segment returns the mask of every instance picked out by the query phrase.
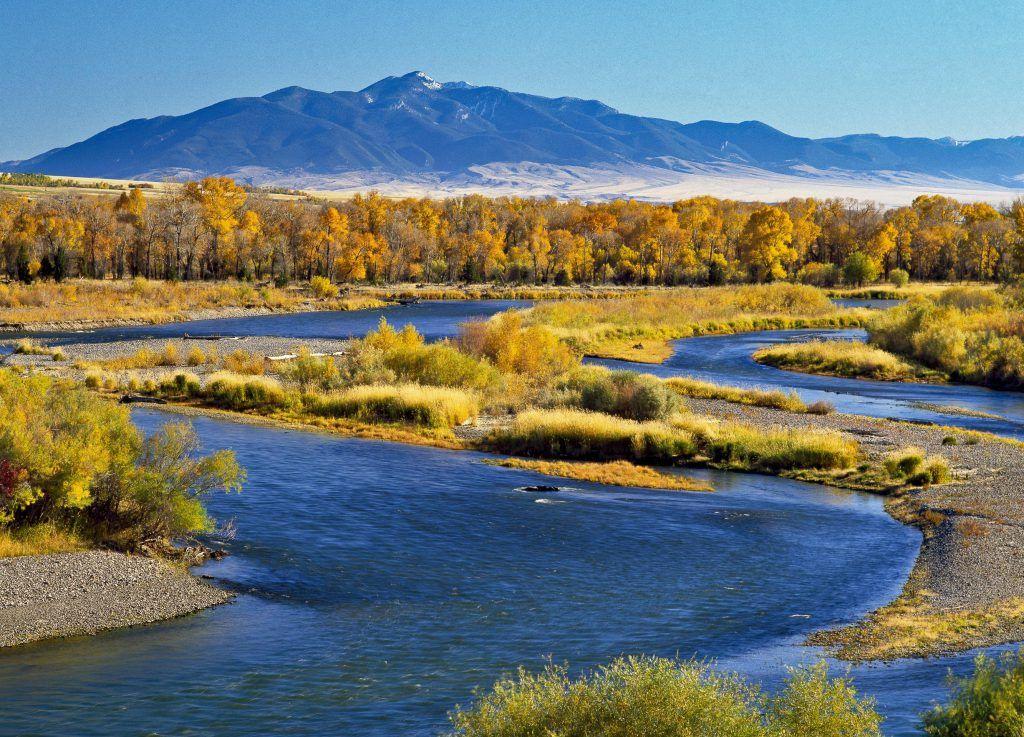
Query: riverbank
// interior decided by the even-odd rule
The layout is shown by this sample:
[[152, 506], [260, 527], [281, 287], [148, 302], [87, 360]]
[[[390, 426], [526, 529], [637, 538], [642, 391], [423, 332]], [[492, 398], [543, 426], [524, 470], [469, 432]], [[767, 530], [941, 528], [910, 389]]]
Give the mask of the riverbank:
[[161, 560], [106, 551], [85, 552], [0, 559], [0, 649], [46, 639], [95, 634], [106, 630], [146, 624], [187, 615], [231, 600], [232, 594], [214, 587], [178, 566]]
[[1024, 640], [1024, 504], [1024, 444], [979, 433], [850, 415], [810, 416], [757, 407], [730, 405], [714, 400], [694, 400], [694, 410], [764, 426], [776, 425], [837, 431], [858, 440], [871, 458], [882, 459], [899, 447], [915, 447], [948, 460], [954, 477], [951, 483], [901, 490], [886, 497], [886, 508], [893, 517], [922, 531], [922, 548], [899, 598], [859, 621], [812, 635], [807, 642], [828, 647], [839, 657], [850, 660], [892, 660], [905, 657], [921, 657], [965, 651], [977, 647]]

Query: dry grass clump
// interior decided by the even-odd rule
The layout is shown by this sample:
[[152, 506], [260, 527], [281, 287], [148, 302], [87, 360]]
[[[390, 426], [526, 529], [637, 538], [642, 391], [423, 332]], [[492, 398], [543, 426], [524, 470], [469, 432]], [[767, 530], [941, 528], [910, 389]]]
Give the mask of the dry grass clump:
[[499, 460], [484, 461], [491, 465], [534, 471], [548, 475], [626, 487], [696, 491], [712, 491], [711, 484], [684, 476], [666, 473], [650, 467], [639, 466], [624, 460], [600, 463], [596, 462], [566, 461], [548, 461], [532, 459], [511, 458]]
[[55, 361], [61, 361], [66, 360], [66, 356], [63, 350], [60, 348], [41, 345], [30, 339], [22, 339], [17, 342], [13, 351], [15, 354], [49, 356]]
[[307, 395], [304, 399], [304, 409], [315, 415], [337, 418], [342, 417], [368, 422], [404, 423], [433, 428], [453, 427], [477, 415], [479, 411], [478, 400], [472, 393], [452, 388], [425, 386], [413, 384], [357, 386], [328, 395]]
[[225, 409], [235, 410], [278, 409], [287, 407], [291, 402], [287, 393], [278, 381], [270, 377], [242, 375], [223, 371], [213, 374], [203, 391], [204, 398]]
[[837, 340], [816, 340], [807, 342], [781, 344], [760, 349], [753, 356], [757, 362], [788, 370], [853, 378], [863, 378], [885, 381], [914, 381], [922, 378], [943, 379], [940, 375], [915, 366], [884, 350], [860, 342]]
[[838, 432], [777, 427], [763, 428], [736, 422], [722, 422], [695, 415], [679, 415], [673, 421], [673, 425], [690, 433], [706, 456], [714, 464], [733, 469], [758, 471], [774, 473], [798, 470], [832, 470], [847, 469], [856, 465], [862, 456], [860, 447], [856, 441], [844, 437]]
[[74, 533], [62, 529], [51, 523], [41, 523], [12, 529], [0, 527], [0, 558], [5, 558], [30, 555], [40, 555], [83, 551], [90, 547], [89, 542]]
[[143, 369], [164, 366], [173, 366], [177, 365], [179, 358], [177, 346], [172, 342], [168, 341], [160, 352], [143, 348], [128, 356], [121, 356], [93, 362], [94, 366], [104, 369], [113, 371]]
[[266, 361], [263, 355], [249, 352], [239, 349], [225, 356], [222, 361], [222, 368], [226, 371], [237, 374], [256, 375], [261, 375], [265, 373], [265, 365]]
[[[811, 412], [810, 408], [794, 390], [788, 393], [778, 390], [745, 389], [720, 385], [686, 377], [674, 377], [665, 380], [666, 385], [679, 394], [685, 397], [714, 399], [747, 405], [773, 408], [798, 413], [806, 413]], [[817, 407], [814, 413], [824, 414], [831, 410], [823, 407]]]
[[737, 287], [710, 287], [632, 296], [626, 299], [551, 302], [539, 304], [526, 313], [527, 324], [546, 326], [581, 353], [617, 358], [661, 360], [668, 356], [667, 341], [696, 335], [730, 333], [769, 329], [786, 329], [820, 327], [843, 327], [863, 324], [866, 312], [836, 308], [822, 291], [810, 286], [786, 284], [773, 284]]
[[917, 448], [906, 448], [890, 454], [885, 459], [883, 463], [884, 468], [891, 478], [913, 486], [927, 486], [933, 484], [947, 483], [951, 477], [950, 469], [947, 460], [940, 456], [926, 456], [924, 452]]
[[631, 459], [651, 463], [671, 464], [676, 461], [691, 458], [696, 454], [697, 448], [687, 434], [661, 422], [640, 422], [598, 413], [576, 410], [532, 410], [517, 415], [511, 427], [498, 430], [488, 438], [487, 444], [497, 450], [515, 455], [567, 458]]

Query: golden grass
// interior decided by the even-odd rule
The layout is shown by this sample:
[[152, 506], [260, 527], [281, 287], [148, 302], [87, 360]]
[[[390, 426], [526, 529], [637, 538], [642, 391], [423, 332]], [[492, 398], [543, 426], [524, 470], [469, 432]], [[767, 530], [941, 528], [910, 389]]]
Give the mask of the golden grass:
[[0, 528], [0, 558], [83, 551], [90, 547], [89, 543], [73, 533], [61, 529], [49, 522], [11, 530]]
[[30, 355], [49, 356], [55, 361], [62, 361], [66, 359], [64, 351], [60, 348], [41, 345], [30, 339], [20, 339], [16, 344], [13, 352], [22, 355]]
[[479, 414], [479, 403], [475, 394], [458, 389], [414, 384], [393, 385], [371, 385], [355, 386], [335, 393], [323, 395], [308, 395], [303, 399], [306, 410], [315, 415], [330, 417], [345, 417], [367, 422], [405, 423], [436, 428], [455, 426]]
[[167, 342], [161, 352], [143, 348], [130, 355], [116, 357], [92, 362], [93, 366], [101, 369], [114, 371], [121, 370], [132, 370], [177, 365], [179, 358], [177, 346], [171, 342]]
[[809, 411], [808, 406], [794, 390], [788, 393], [778, 390], [747, 389], [720, 385], [686, 377], [674, 377], [665, 380], [666, 385], [682, 396], [694, 398], [716, 399], [746, 405], [772, 408], [797, 413], [805, 413]]
[[624, 460], [600, 463], [594, 462], [546, 461], [533, 459], [510, 458], [506, 459], [484, 461], [490, 465], [534, 471], [543, 474], [610, 485], [626, 487], [695, 491], [713, 491], [712, 486], [705, 482], [679, 475], [666, 473], [650, 467], [639, 466]]
[[668, 341], [698, 335], [742, 332], [760, 330], [858, 326], [867, 322], [867, 310], [846, 310], [835, 307], [824, 292], [813, 287], [787, 284], [734, 287], [713, 287], [655, 292], [616, 299], [541, 303], [527, 312], [527, 323], [545, 325], [581, 353], [598, 356], [652, 362], [663, 360], [671, 353]]
[[284, 289], [233, 281], [207, 282], [166, 282], [139, 278], [129, 281], [75, 279], [59, 283], [39, 281], [32, 284], [0, 284], [0, 322], [27, 326], [53, 324], [96, 324], [125, 322], [158, 323], [188, 319], [201, 311], [214, 312], [235, 309], [270, 311], [297, 311], [307, 309], [348, 310], [383, 306], [384, 302], [370, 295], [342, 296], [310, 304], [308, 293], [299, 289]]
[[687, 434], [658, 421], [639, 422], [600, 413], [575, 410], [531, 410], [518, 414], [510, 427], [496, 430], [486, 441], [489, 446], [510, 454], [556, 458], [596, 458], [615, 459], [628, 458], [655, 463], [668, 463], [692, 457], [697, 449]]
[[862, 378], [884, 381], [943, 381], [948, 378], [939, 373], [911, 363], [885, 350], [859, 342], [838, 340], [815, 340], [799, 343], [786, 343], [763, 348], [754, 353], [754, 358], [757, 362], [787, 370], [852, 378]]
[[956, 652], [1015, 639], [1014, 634], [1024, 623], [1024, 598], [1008, 598], [985, 607], [946, 611], [932, 609], [928, 603], [929, 593], [924, 591], [900, 597], [894, 602], [872, 613], [863, 622], [844, 628], [816, 633], [807, 640], [809, 644], [828, 647], [839, 657], [850, 661], [889, 660], [907, 657], [924, 657]]

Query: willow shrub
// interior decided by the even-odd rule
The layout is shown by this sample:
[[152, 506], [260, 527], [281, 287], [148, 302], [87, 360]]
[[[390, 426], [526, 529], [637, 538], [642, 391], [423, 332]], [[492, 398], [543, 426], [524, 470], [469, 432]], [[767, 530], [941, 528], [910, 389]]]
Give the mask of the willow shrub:
[[451, 427], [476, 416], [479, 410], [476, 397], [470, 393], [453, 388], [424, 386], [413, 384], [356, 386], [333, 394], [323, 395], [308, 395], [303, 399], [306, 410], [315, 415], [337, 418], [349, 418], [367, 422], [405, 423], [437, 428]]
[[875, 317], [869, 327], [870, 343], [902, 356], [912, 358], [925, 365], [943, 371], [958, 380], [1004, 388], [1024, 388], [1024, 324], [1019, 303], [1011, 289], [1003, 293], [979, 288], [957, 288], [947, 290], [935, 299], [919, 297]]
[[974, 675], [961, 679], [951, 679], [953, 697], [949, 705], [937, 706], [923, 717], [925, 733], [933, 737], [1020, 737], [1024, 732], [1024, 655], [1007, 653], [998, 660], [982, 655], [976, 657]]
[[598, 367], [585, 367], [570, 374], [559, 384], [558, 389], [566, 393], [564, 401], [582, 409], [609, 414], [640, 421], [667, 419], [681, 407], [679, 395], [673, 391], [662, 381], [654, 376], [627, 371], [611, 371]]
[[243, 475], [229, 450], [202, 457], [197, 455], [198, 445], [189, 425], [171, 425], [145, 439], [132, 424], [126, 408], [101, 399], [85, 389], [42, 376], [19, 377], [8, 371], [0, 371], [0, 525], [13, 529], [42, 522], [57, 523], [99, 539], [114, 539], [127, 542], [153, 536], [178, 536], [210, 528], [201, 498], [217, 489], [238, 490]]
[[648, 657], [626, 657], [573, 679], [564, 667], [551, 665], [537, 675], [522, 669], [514, 676], [504, 678], [468, 708], [457, 708], [450, 716], [454, 737], [619, 737], [630, 735], [656, 735], [660, 737], [693, 737], [717, 735], [724, 737], [879, 737], [881, 720], [871, 700], [859, 698], [851, 684], [843, 679], [829, 679], [825, 666], [793, 670], [782, 692], [770, 697], [736, 675], [716, 672], [705, 664]]

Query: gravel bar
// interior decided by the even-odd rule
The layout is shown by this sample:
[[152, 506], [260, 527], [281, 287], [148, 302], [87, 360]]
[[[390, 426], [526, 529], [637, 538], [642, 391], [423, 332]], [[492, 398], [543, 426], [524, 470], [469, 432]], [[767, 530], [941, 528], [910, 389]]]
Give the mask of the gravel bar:
[[0, 560], [0, 648], [46, 639], [93, 634], [109, 629], [146, 624], [190, 614], [231, 600], [232, 595], [208, 584], [179, 567], [154, 559], [104, 551], [19, 557]]

